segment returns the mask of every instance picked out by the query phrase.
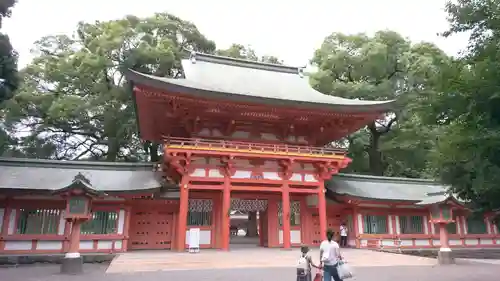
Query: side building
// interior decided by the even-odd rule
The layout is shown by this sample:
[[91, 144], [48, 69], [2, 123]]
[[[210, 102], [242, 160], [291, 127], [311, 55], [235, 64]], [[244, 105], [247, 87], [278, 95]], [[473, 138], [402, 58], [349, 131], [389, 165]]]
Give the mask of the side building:
[[[94, 201], [92, 205], [92, 219], [81, 226], [80, 252], [116, 253], [138, 249], [172, 249], [176, 238], [179, 215], [179, 187], [165, 184], [157, 164], [142, 164], [58, 161], [23, 159], [0, 159], [0, 254], [63, 253], [68, 251], [71, 227], [64, 217], [64, 200], [53, 193], [70, 185], [78, 174], [86, 177], [91, 186], [107, 195]], [[358, 248], [399, 248], [403, 249], [436, 248], [441, 247], [439, 230], [431, 221], [433, 206], [447, 204], [453, 208], [453, 222], [446, 226], [449, 236], [449, 247], [454, 248], [483, 248], [500, 246], [500, 226], [494, 223], [489, 215], [479, 218], [470, 216], [470, 212], [452, 197], [445, 195], [446, 188], [432, 181], [339, 174], [327, 182], [327, 227], [337, 231], [341, 223], [345, 222], [349, 229], [349, 245]], [[259, 209], [258, 223], [259, 227], [258, 247], [283, 247], [282, 214], [280, 207], [280, 197], [271, 197], [266, 200], [255, 199], [233, 203], [233, 208], [251, 210]], [[222, 226], [216, 210], [220, 209], [216, 197], [207, 196], [203, 198], [190, 198], [186, 229], [199, 228], [201, 248], [219, 248], [217, 237]], [[318, 199], [315, 194], [293, 200], [290, 219], [292, 245], [318, 245], [320, 239], [317, 203]], [[186, 242], [189, 237], [182, 237]]]

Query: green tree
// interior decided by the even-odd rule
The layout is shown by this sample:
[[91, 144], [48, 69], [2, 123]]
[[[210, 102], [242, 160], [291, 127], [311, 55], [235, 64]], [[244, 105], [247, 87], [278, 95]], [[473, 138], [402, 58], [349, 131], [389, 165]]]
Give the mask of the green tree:
[[203, 36], [192, 23], [166, 13], [161, 13], [145, 18], [130, 16], [117, 20], [91, 23], [79, 23], [75, 37], [59, 35], [45, 37], [36, 42], [35, 48], [38, 55], [34, 60], [23, 72], [23, 84], [17, 95], [9, 104], [7, 124], [10, 128], [27, 128], [30, 132], [29, 136], [24, 137], [20, 145], [22, 152], [28, 155], [41, 153], [45, 156], [58, 159], [78, 159], [87, 158], [110, 161], [133, 161], [144, 160], [144, 149], [148, 153], [152, 162], [158, 160], [158, 145], [149, 143], [143, 146], [138, 138], [134, 108], [129, 87], [121, 71], [127, 68], [159, 76], [178, 77], [182, 71], [180, 63], [184, 50], [188, 49], [210, 53], [214, 52], [215, 44]]
[[[380, 31], [371, 37], [364, 34], [348, 35], [336, 33], [326, 37], [320, 49], [315, 52], [312, 62], [319, 70], [311, 76], [311, 82], [314, 88], [324, 93], [349, 98], [372, 100], [398, 100], [400, 104], [399, 109], [374, 122], [369, 123], [365, 128], [347, 138], [349, 145], [349, 154], [354, 160], [349, 168], [351, 172], [396, 176], [419, 177], [426, 174], [426, 164], [425, 155], [430, 144], [414, 145], [416, 139], [421, 140], [426, 134], [414, 134], [414, 130], [421, 130], [418, 118], [412, 116], [411, 110], [419, 105], [416, 101], [435, 94], [435, 85], [438, 81], [441, 66], [447, 64], [449, 59], [440, 49], [429, 43], [413, 44], [394, 31]], [[407, 165], [415, 156], [416, 151], [422, 158]], [[394, 130], [397, 126], [402, 130]]]
[[446, 7], [451, 28], [443, 35], [448, 36], [455, 33], [470, 32], [469, 48], [462, 58], [455, 63], [454, 77], [444, 84], [444, 94], [434, 101], [432, 108], [436, 116], [448, 124], [439, 138], [437, 149], [433, 159], [436, 171], [443, 181], [452, 186], [452, 190], [462, 198], [471, 201], [481, 210], [488, 210], [500, 207], [500, 134], [500, 83], [498, 79], [500, 75], [500, 52], [498, 48], [500, 44], [500, 22], [498, 18], [500, 11], [500, 2], [485, 0], [460, 0], [455, 3], [448, 3]]
[[244, 45], [238, 44], [233, 44], [227, 49], [223, 49], [215, 51], [217, 55], [230, 57], [239, 59], [243, 59], [262, 62], [266, 63], [279, 64], [283, 64], [283, 61], [274, 56], [270, 56], [266, 55], [259, 57], [256, 53], [254, 49], [249, 46], [245, 47]]
[[[4, 101], [10, 99], [13, 95], [18, 86], [19, 82], [17, 67], [18, 56], [11, 44], [9, 38], [6, 34], [0, 33], [0, 104]], [[11, 9], [17, 1], [15, 0], [0, 0], [0, 29], [1, 27], [3, 18], [11, 16]]]

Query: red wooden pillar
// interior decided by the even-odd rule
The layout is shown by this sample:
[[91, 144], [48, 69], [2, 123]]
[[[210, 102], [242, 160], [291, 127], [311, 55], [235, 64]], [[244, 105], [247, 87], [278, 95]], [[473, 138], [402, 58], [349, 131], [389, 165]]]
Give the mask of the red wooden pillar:
[[360, 248], [360, 243], [358, 237], [360, 233], [359, 232], [358, 212], [357, 207], [354, 206], [353, 209], [353, 225], [352, 236], [355, 242], [355, 246], [356, 248]]
[[[0, 236], [6, 237], [8, 235], [8, 231], [11, 213], [12, 212], [12, 208], [9, 206], [9, 202], [7, 200], [7, 204], [5, 205], [4, 212], [2, 220], [2, 227], [0, 230]], [[1, 240], [0, 241], [0, 252], [4, 250], [5, 246], [5, 241]]]
[[283, 249], [287, 249], [291, 248], [291, 238], [290, 209], [290, 201], [289, 188], [287, 183], [285, 183], [284, 185], [283, 183], [282, 194], [282, 214], [283, 236]]
[[187, 220], [189, 204], [189, 196], [188, 181], [185, 175], [181, 181], [180, 188], [179, 212], [177, 223], [178, 223], [177, 228], [177, 251], [184, 251], [185, 249], [186, 241]]
[[224, 187], [222, 197], [222, 207], [221, 230], [222, 242], [221, 249], [225, 251], [229, 251], [230, 233], [230, 212], [231, 198], [230, 183], [227, 178], [224, 183]]
[[72, 221], [71, 226], [71, 230], [68, 254], [67, 252], [66, 257], [69, 257], [74, 258], [79, 257], [80, 231], [82, 221], [77, 219]]
[[325, 193], [326, 191], [324, 187], [324, 183], [322, 182], [319, 187], [318, 190], [318, 212], [319, 216], [320, 234], [321, 240], [325, 240], [326, 238], [327, 224], [327, 219], [326, 200]]
[[447, 223], [440, 223], [438, 224], [440, 232], [439, 231], [440, 241], [441, 247], [440, 245], [441, 250], [447, 251], [450, 249], [449, 242], [448, 232], [446, 228]]

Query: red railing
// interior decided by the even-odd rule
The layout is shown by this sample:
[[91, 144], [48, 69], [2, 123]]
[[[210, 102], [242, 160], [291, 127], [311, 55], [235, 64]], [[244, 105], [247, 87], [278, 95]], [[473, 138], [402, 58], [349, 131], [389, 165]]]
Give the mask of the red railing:
[[347, 152], [341, 149], [321, 147], [301, 146], [296, 145], [278, 144], [244, 142], [221, 140], [216, 140], [196, 138], [165, 138], [165, 144], [167, 148], [188, 148], [192, 149], [197, 147], [201, 149], [225, 150], [248, 151], [258, 153], [264, 153], [295, 154], [301, 154], [316, 155], [325, 157], [332, 156], [344, 156]]

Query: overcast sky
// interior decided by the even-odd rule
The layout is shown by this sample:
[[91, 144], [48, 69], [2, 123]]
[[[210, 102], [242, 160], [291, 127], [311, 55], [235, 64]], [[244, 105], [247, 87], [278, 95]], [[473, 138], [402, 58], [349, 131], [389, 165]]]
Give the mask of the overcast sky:
[[20, 54], [20, 67], [26, 65], [32, 58], [30, 51], [34, 41], [45, 35], [54, 34], [72, 34], [78, 21], [90, 22], [115, 19], [131, 14], [138, 16], [149, 16], [156, 12], [168, 12], [195, 23], [201, 32], [216, 42], [218, 48], [226, 48], [232, 43], [239, 43], [252, 46], [260, 55], [274, 55], [284, 60], [287, 64], [300, 66], [306, 64], [325, 37], [333, 32], [354, 33], [363, 32], [370, 33], [383, 29], [390, 29], [398, 32], [414, 41], [432, 41], [451, 55], [455, 55], [466, 46], [467, 41], [465, 36], [456, 36], [452, 38], [441, 38], [436, 34], [445, 30], [448, 26], [443, 8], [446, 0], [313, 0], [306, 1], [292, 0], [254, 0], [250, 1], [224, 0], [203, 1], [199, 0], [120, 0], [19, 0], [10, 19], [6, 19], [2, 31], [8, 33], [12, 43]]

